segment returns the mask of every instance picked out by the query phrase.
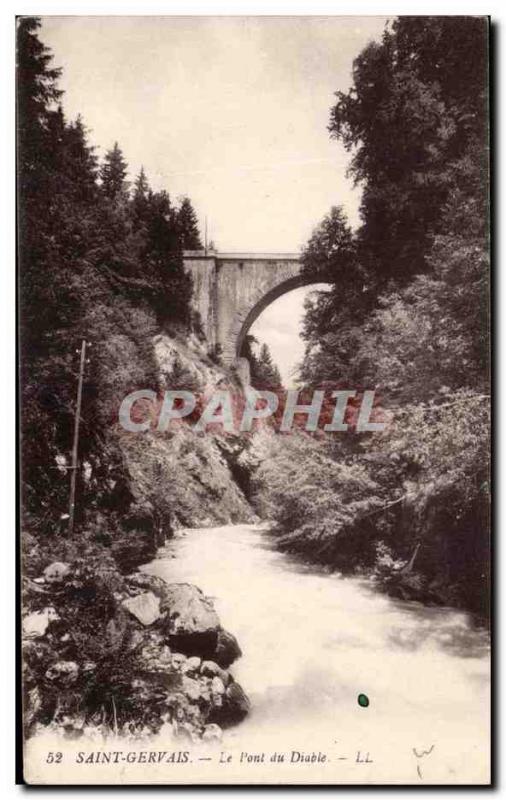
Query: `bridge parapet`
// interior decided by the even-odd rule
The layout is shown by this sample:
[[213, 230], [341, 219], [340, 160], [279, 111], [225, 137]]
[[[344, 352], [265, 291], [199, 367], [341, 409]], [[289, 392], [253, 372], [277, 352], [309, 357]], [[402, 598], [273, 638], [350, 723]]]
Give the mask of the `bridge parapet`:
[[243, 261], [267, 261], [271, 262], [280, 261], [300, 261], [300, 253], [292, 252], [258, 252], [244, 251], [222, 252], [214, 251], [209, 250], [185, 250], [183, 254], [185, 260], [191, 261], [197, 259], [215, 259], [221, 261], [232, 261], [236, 262]]
[[231, 366], [239, 355], [244, 337], [259, 314], [277, 297], [307, 282], [301, 274], [300, 253], [215, 252], [215, 251], [184, 251], [184, 264], [193, 277], [194, 287], [193, 306], [199, 312], [205, 334], [211, 346], [220, 346], [224, 363]]

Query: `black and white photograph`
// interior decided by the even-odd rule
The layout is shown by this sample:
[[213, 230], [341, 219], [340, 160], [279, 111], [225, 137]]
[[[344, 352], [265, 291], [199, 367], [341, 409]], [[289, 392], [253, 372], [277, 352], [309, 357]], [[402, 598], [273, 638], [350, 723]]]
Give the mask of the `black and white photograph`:
[[16, 53], [16, 111], [19, 649], [21, 782], [35, 786], [488, 786], [491, 782], [491, 566], [490, 17], [476, 15], [179, 15], [76, 15], [69, 5], [68, 14], [19, 15], [11, 20]]

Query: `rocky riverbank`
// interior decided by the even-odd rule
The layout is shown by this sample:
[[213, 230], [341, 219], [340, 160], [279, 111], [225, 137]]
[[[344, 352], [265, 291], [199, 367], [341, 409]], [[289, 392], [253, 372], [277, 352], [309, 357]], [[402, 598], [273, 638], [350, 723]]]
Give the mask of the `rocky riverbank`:
[[[26, 737], [42, 728], [51, 728], [76, 738], [92, 731], [139, 736], [154, 734], [167, 724], [175, 736], [193, 739], [219, 738], [221, 728], [238, 722], [248, 713], [249, 701], [228, 670], [241, 651], [233, 635], [223, 629], [212, 604], [197, 587], [186, 583], [172, 584], [137, 572], [180, 527], [251, 521], [256, 518], [237, 479], [244, 473], [232, 444], [220, 435], [198, 436], [185, 426], [165, 435], [149, 432], [142, 435], [128, 434], [114, 423], [81, 463], [78, 476], [78, 516], [73, 534], [68, 536], [66, 514], [43, 528], [38, 515], [25, 513], [22, 533], [24, 713]], [[159, 386], [190, 385], [202, 389], [224, 381], [232, 384], [236, 378], [208, 360], [204, 346], [191, 336], [186, 343], [163, 334], [152, 340]], [[68, 480], [65, 454], [55, 451], [53, 469], [61, 482]]]
[[169, 728], [174, 737], [192, 741], [220, 739], [222, 729], [243, 720], [249, 709], [249, 702], [241, 687], [234, 680], [228, 668], [242, 654], [235, 637], [223, 629], [212, 603], [197, 587], [185, 583], [169, 584], [160, 578], [139, 573], [123, 576], [106, 556], [100, 564], [54, 562], [48, 565], [40, 577], [25, 582], [25, 604], [32, 609], [23, 619], [24, 708], [26, 736], [44, 729], [55, 730], [73, 739], [97, 733], [141, 737]]

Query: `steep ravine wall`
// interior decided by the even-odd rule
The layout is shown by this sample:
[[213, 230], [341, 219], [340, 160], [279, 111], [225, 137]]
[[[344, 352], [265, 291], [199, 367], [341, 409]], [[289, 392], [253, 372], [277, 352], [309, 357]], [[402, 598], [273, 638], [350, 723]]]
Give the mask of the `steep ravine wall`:
[[[119, 430], [118, 437], [134, 498], [140, 504], [148, 502], [158, 509], [160, 518], [168, 515], [170, 522], [165, 534], [170, 535], [171, 529], [253, 521], [254, 515], [244, 494], [237, 482], [231, 467], [231, 447], [222, 434], [197, 433], [188, 425], [182, 422], [176, 429], [161, 433], [154, 431], [135, 433]], [[210, 361], [198, 339], [190, 337], [185, 343], [164, 335], [158, 335], [153, 343], [159, 370], [161, 388], [173, 389], [178, 388], [208, 393], [218, 386], [239, 389], [233, 376]]]
[[[220, 740], [222, 728], [239, 723], [249, 711], [249, 701], [228, 668], [241, 654], [240, 643], [222, 627], [211, 600], [189, 583], [170, 584], [136, 570], [155, 557], [158, 548], [181, 526], [200, 526], [252, 521], [255, 515], [234, 476], [235, 451], [232, 445], [217, 434], [198, 434], [185, 424], [166, 434], [151, 432], [136, 434], [123, 431], [116, 420], [102, 439], [102, 448], [91, 454], [80, 497], [86, 512], [70, 537], [55, 529], [51, 537], [42, 537], [35, 528], [23, 531], [23, 708], [25, 737], [49, 734], [92, 741], [113, 735], [142, 739], [163, 730], [165, 736], [187, 741]], [[197, 337], [178, 338], [159, 333], [152, 342], [158, 368], [158, 386], [137, 388], [184, 388], [208, 392], [218, 385], [239, 388], [233, 375], [211, 362]]]

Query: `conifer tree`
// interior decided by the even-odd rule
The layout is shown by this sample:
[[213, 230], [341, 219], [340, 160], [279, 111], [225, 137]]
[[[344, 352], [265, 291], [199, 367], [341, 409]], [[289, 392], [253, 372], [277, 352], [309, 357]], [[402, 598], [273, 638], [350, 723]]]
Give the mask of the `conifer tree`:
[[248, 360], [250, 368], [250, 378], [252, 386], [259, 389], [266, 388], [276, 388], [282, 386], [282, 381], [280, 373], [272, 358], [268, 345], [263, 342], [257, 355], [259, 340], [253, 334], [247, 334], [244, 340], [241, 351], [241, 356]]
[[141, 227], [145, 228], [148, 214], [149, 205], [150, 189], [148, 181], [143, 166], [135, 179], [132, 200], [132, 213], [134, 225], [137, 229]]
[[180, 243], [181, 249], [196, 250], [203, 248], [198, 227], [198, 221], [196, 213], [189, 198], [185, 197], [182, 201], [177, 216], [177, 222], [179, 231]]
[[282, 385], [282, 382], [280, 373], [272, 358], [268, 345], [264, 342], [261, 346], [258, 361], [259, 380], [267, 386], [277, 387]]
[[127, 164], [119, 147], [117, 142], [115, 142], [113, 148], [107, 152], [100, 170], [100, 175], [102, 183], [102, 190], [105, 196], [111, 199], [115, 199], [122, 195], [126, 194], [128, 186], [126, 181], [127, 169]]
[[133, 196], [134, 204], [139, 203], [146, 205], [150, 188], [143, 165], [141, 167], [140, 171], [135, 180]]
[[94, 147], [90, 146], [87, 141], [87, 132], [80, 114], [75, 121], [66, 125], [64, 142], [65, 146], [65, 171], [68, 179], [73, 185], [74, 196], [80, 201], [95, 201], [97, 194], [97, 184], [96, 180], [98, 171], [97, 158], [94, 151]]
[[348, 92], [336, 92], [337, 101], [331, 110], [329, 130], [352, 155], [349, 173], [363, 189], [360, 212], [363, 224], [358, 234], [360, 260], [382, 284], [391, 278], [404, 283], [414, 275], [429, 270], [426, 258], [434, 234], [441, 230], [442, 209], [450, 194], [449, 168], [459, 159], [474, 136], [485, 142], [487, 46], [487, 22], [484, 17], [400, 16], [384, 32], [381, 42], [370, 42], [354, 61], [353, 86]]
[[48, 149], [48, 140], [47, 123], [53, 112], [52, 106], [60, 99], [62, 92], [58, 89], [57, 82], [62, 70], [50, 66], [53, 57], [49, 50], [39, 39], [37, 33], [41, 26], [40, 19], [33, 17], [21, 17], [18, 23], [17, 36], [17, 104], [18, 170], [21, 192], [34, 192], [41, 188], [43, 174], [48, 166], [47, 162], [52, 152]]
[[148, 206], [146, 214], [147, 231], [146, 236], [145, 267], [158, 287], [158, 293], [154, 303], [160, 323], [172, 319], [187, 325], [190, 320], [190, 303], [192, 292], [192, 280], [190, 275], [185, 271], [180, 244], [177, 216], [171, 204], [169, 194], [163, 190], [159, 192], [148, 191]]
[[137, 197], [146, 198], [149, 190], [149, 186], [145, 172], [144, 168], [142, 165], [140, 171], [135, 181], [134, 198]]

